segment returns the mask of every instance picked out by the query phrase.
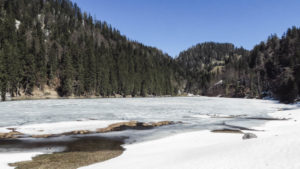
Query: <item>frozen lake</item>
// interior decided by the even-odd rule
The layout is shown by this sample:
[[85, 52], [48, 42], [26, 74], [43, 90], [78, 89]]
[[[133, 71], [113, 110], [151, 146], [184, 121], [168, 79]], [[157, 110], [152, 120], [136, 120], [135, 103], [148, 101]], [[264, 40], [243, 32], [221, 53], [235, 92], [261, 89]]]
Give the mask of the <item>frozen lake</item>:
[[[96, 128], [102, 125], [107, 125], [116, 121], [127, 121], [134, 120], [143, 122], [164, 121], [162, 120], [176, 121], [180, 121], [184, 123], [173, 127], [170, 129], [174, 132], [185, 130], [210, 129], [222, 126], [223, 123], [230, 124], [236, 124], [248, 127], [262, 123], [262, 121], [252, 120], [241, 118], [226, 118], [223, 116], [238, 115], [245, 117], [268, 117], [267, 113], [272, 113], [279, 109], [285, 109], [292, 108], [292, 105], [288, 105], [280, 104], [275, 101], [250, 99], [216, 98], [208, 97], [166, 97], [162, 98], [128, 98], [88, 99], [70, 99], [48, 100], [34, 100], [3, 102], [0, 103], [0, 132], [4, 130], [8, 127], [23, 128], [27, 128], [23, 132], [30, 131], [31, 129], [36, 131], [40, 128], [44, 133], [47, 129], [58, 132], [60, 129], [68, 127], [79, 129], [83, 129]], [[166, 130], [171, 128], [164, 127]], [[220, 117], [218, 118], [210, 118], [213, 117]], [[79, 121], [86, 123], [79, 123]]]

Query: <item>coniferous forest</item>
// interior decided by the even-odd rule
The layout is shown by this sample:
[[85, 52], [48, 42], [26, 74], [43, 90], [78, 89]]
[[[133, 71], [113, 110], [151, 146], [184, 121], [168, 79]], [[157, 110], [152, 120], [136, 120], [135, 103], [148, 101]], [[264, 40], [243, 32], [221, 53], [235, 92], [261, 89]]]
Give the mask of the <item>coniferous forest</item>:
[[93, 95], [110, 96], [115, 94], [136, 96], [155, 95], [169, 95], [174, 94], [174, 89], [170, 82], [173, 78], [172, 65], [173, 60], [169, 56], [154, 48], [148, 47], [136, 42], [130, 41], [118, 31], [105, 22], [95, 21], [90, 15], [81, 12], [78, 6], [67, 0], [0, 0], [0, 6], [1, 10], [0, 19], [0, 40], [1, 44], [0, 49], [0, 73], [2, 99], [8, 91], [13, 96], [24, 95], [31, 95], [35, 87], [41, 90], [46, 85], [57, 90], [60, 96], [84, 96]]
[[55, 90], [60, 97], [77, 96], [99, 96], [106, 97], [118, 95], [124, 96], [142, 96], [179, 95], [185, 93], [189, 93], [212, 96], [241, 97], [255, 97], [260, 98], [268, 96], [278, 99], [283, 102], [289, 103], [294, 101], [300, 96], [300, 29], [295, 27], [290, 28], [282, 37], [271, 35], [266, 41], [259, 44], [250, 51], [242, 48], [238, 48], [229, 43], [219, 43], [209, 42], [196, 45], [180, 53], [178, 57], [172, 58], [158, 49], [130, 40], [106, 22], [96, 20], [88, 14], [81, 11], [79, 7], [68, 0], [0, 0], [0, 92], [3, 101], [8, 93], [13, 97], [34, 95], [35, 90], [43, 91], [46, 87]]
[[289, 103], [294, 102], [300, 95], [300, 28], [292, 27], [280, 38], [276, 35], [271, 35], [266, 42], [262, 42], [255, 46], [253, 50], [249, 51], [242, 48], [237, 48], [230, 44], [208, 43], [199, 44], [181, 53], [176, 60], [181, 67], [181, 77], [185, 77], [185, 81], [184, 89], [188, 92], [211, 96], [243, 97], [258, 97], [256, 98], [269, 97], [276, 98], [282, 102]]

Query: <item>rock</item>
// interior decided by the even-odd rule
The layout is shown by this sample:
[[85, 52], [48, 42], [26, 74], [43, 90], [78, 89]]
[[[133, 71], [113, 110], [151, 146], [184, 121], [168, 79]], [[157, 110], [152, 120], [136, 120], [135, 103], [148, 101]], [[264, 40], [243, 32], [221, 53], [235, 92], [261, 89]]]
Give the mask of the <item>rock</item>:
[[255, 134], [251, 133], [245, 133], [242, 138], [245, 140], [246, 139], [258, 138], [257, 137]]

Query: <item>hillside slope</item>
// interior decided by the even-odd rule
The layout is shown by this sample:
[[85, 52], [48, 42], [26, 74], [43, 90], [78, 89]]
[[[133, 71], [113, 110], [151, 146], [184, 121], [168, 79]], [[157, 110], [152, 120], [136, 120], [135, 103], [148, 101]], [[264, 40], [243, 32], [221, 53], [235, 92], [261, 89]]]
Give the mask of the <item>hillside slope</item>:
[[242, 48], [235, 48], [232, 44], [208, 43], [199, 44], [181, 53], [177, 59], [178, 65], [182, 65], [181, 74], [186, 80], [184, 87], [184, 91], [206, 95], [210, 95], [215, 96], [220, 95], [230, 97], [262, 97], [269, 96], [278, 99], [282, 102], [291, 103], [300, 96], [300, 29], [292, 26], [280, 39], [275, 35], [270, 36], [266, 42], [262, 42], [252, 50], [248, 51]]
[[164, 54], [156, 48], [148, 47], [136, 42], [130, 41], [117, 30], [113, 28], [105, 22], [95, 21], [90, 15], [81, 12], [78, 6], [67, 0], [0, 0], [0, 83], [2, 99], [5, 99], [5, 93], [9, 92], [12, 97], [24, 95], [28, 96], [33, 95], [34, 91], [44, 91], [45, 88], [49, 88], [55, 91], [61, 96], [99, 96], [130, 95], [134, 96], [157, 95], [172, 95], [174, 91], [171, 81], [173, 77], [171, 66], [173, 61], [168, 55]]
[[[240, 93], [238, 90], [242, 90], [239, 86], [246, 83], [250, 83], [250, 78], [245, 73], [249, 71], [245, 65], [247, 63], [246, 59], [249, 55], [249, 51], [242, 48], [236, 48], [233, 44], [227, 43], [220, 43], [208, 42], [206, 43], [198, 44], [185, 51], [181, 52], [179, 56], [175, 59], [177, 63], [182, 66], [181, 75], [185, 77], [186, 80], [184, 86], [183, 84], [185, 92], [196, 93], [202, 95], [206, 95], [215, 96], [219, 95], [231, 97], [244, 97], [245, 94]], [[247, 94], [252, 96], [253, 94], [248, 92]]]

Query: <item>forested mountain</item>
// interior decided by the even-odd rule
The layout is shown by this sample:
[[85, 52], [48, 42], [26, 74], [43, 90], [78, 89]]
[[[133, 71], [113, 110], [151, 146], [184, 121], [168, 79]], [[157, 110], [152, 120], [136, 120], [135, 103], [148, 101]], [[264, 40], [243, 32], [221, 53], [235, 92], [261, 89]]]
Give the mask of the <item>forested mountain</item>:
[[[225, 43], [219, 43], [209, 42], [207, 43], [199, 44], [185, 51], [180, 53], [178, 58], [175, 59], [177, 63], [182, 66], [180, 72], [182, 77], [185, 77], [186, 80], [183, 85], [186, 92], [194, 93], [202, 95], [219, 95], [235, 97], [241, 97], [239, 93], [234, 93], [230, 90], [233, 88], [236, 89], [241, 84], [248, 83], [248, 77], [246, 80], [245, 74], [247, 70], [247, 66], [244, 65], [247, 64], [246, 58], [250, 52], [242, 48], [235, 48], [233, 44]], [[220, 85], [222, 86], [220, 89]]]
[[180, 53], [178, 57], [174, 59], [155, 48], [146, 46], [140, 43], [130, 40], [105, 22], [96, 20], [87, 13], [83, 13], [77, 5], [68, 0], [0, 0], [0, 93], [3, 101], [7, 93], [14, 97], [41, 95], [46, 96], [54, 93], [60, 97], [99, 96], [105, 97], [116, 96], [179, 95], [183, 93], [191, 93], [211, 96], [242, 97], [259, 97], [270, 96], [287, 103], [292, 102], [300, 95], [300, 29], [295, 27], [291, 28], [280, 39], [275, 35], [270, 36], [266, 42], [262, 42], [250, 51], [240, 48], [236, 48], [233, 44], [208, 42], [200, 44]]
[[293, 102], [295, 98], [300, 97], [300, 29], [295, 27], [291, 27], [280, 39], [275, 35], [270, 36], [266, 42], [263, 42], [256, 46], [254, 48], [251, 52], [249, 59], [249, 68], [253, 70], [256, 74], [257, 78], [257, 86], [259, 86], [259, 91], [276, 98], [283, 102]]
[[88, 96], [92, 95], [111, 96], [117, 94], [125, 96], [128, 95], [136, 96], [155, 95], [172, 95], [175, 91], [171, 82], [173, 78], [172, 65], [173, 60], [168, 55], [164, 54], [159, 50], [136, 42], [130, 41], [117, 30], [113, 28], [105, 22], [96, 21], [90, 15], [81, 12], [78, 6], [67, 0], [0, 0], [0, 84], [2, 99], [5, 99], [5, 93], [9, 92], [12, 97], [23, 95], [32, 95], [35, 90], [43, 91], [45, 87], [55, 89], [60, 96]]
[[300, 28], [292, 27], [280, 38], [275, 35], [270, 36], [266, 42], [262, 42], [252, 50], [248, 51], [242, 48], [235, 48], [232, 44], [208, 43], [199, 44], [181, 53], [177, 59], [178, 65], [182, 65], [180, 73], [186, 80], [183, 86], [186, 92], [196, 93], [204, 95], [210, 95], [215, 96], [220, 95], [230, 97], [256, 97], [260, 98], [265, 96], [269, 96], [278, 99], [283, 102], [290, 103], [300, 96]]

